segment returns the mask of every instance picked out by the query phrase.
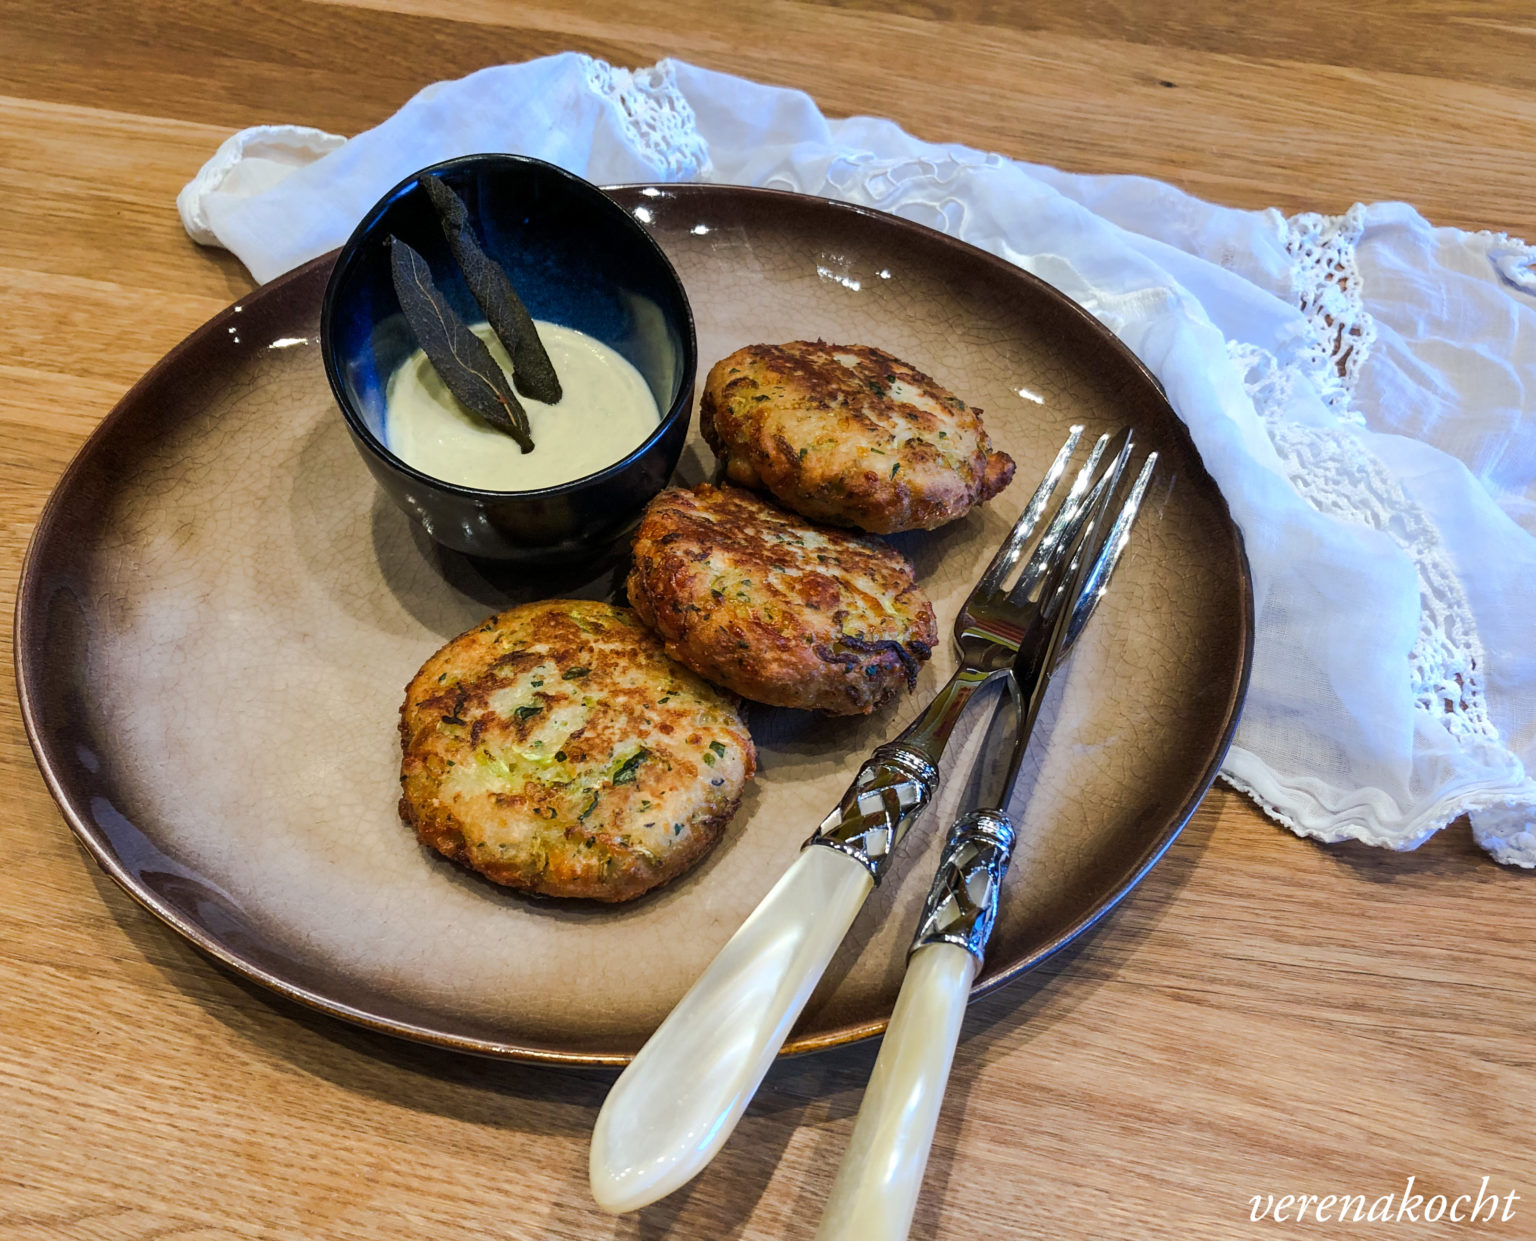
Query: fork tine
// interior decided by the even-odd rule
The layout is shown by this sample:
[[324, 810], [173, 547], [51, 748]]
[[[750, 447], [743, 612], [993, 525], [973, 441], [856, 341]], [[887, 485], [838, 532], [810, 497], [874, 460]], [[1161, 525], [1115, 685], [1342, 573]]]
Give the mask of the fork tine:
[[1131, 526], [1135, 520], [1158, 459], [1156, 451], [1149, 454], [1114, 522], [1073, 606], [1072, 613], [1057, 658], [1064, 658], [1076, 640], [1103, 594], [1129, 538]]
[[1107, 508], [1112, 499], [1129, 454], [1131, 443], [1128, 435], [1119, 452], [1082, 499], [1067, 513], [1057, 515], [1057, 539], [1043, 558], [1039, 571], [1032, 581], [1029, 569], [1008, 596], [1008, 602], [1015, 607], [1025, 607], [1038, 585], [1037, 606], [1042, 620], [1052, 624], [1068, 593], [1075, 597], [1098, 552], [1095, 543], [1095, 530], [1102, 531]]
[[1097, 440], [1039, 541], [1032, 552], [1018, 581], [1010, 593], [1010, 598], [1016, 605], [1032, 595], [1051, 565], [1068, 529], [1079, 515], [1093, 475], [1111, 437], [1107, 432]]
[[974, 593], [979, 595], [994, 593], [1013, 568], [1027, 544], [1050, 497], [1065, 470], [1067, 463], [1073, 454], [1084, 429], [1080, 424], [1070, 427], [1068, 436], [1020, 517], [1000, 547], [977, 584]]

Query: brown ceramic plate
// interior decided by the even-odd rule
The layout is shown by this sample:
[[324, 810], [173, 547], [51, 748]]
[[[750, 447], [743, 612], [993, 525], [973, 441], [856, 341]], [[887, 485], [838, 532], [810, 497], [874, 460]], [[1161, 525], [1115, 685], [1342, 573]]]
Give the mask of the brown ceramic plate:
[[[17, 670], [24, 716], [42, 770], [70, 825], [106, 871], [155, 914], [227, 966], [298, 1001], [376, 1029], [470, 1051], [553, 1063], [622, 1064], [636, 1049], [792, 859], [869, 749], [902, 727], [954, 665], [947, 642], [924, 672], [916, 695], [867, 720], [832, 720], [764, 708], [751, 713], [762, 769], [724, 843], [696, 870], [648, 897], [617, 909], [530, 900], [488, 884], [421, 848], [397, 817], [397, 712], [405, 683], [434, 648], [510, 600], [558, 594], [608, 595], [622, 584], [613, 571], [501, 581], [426, 543], [372, 483], [333, 404], [320, 364], [316, 321], [331, 259], [322, 258], [265, 287], [194, 333], [123, 398], [69, 468], [40, 521], [22, 578], [17, 619]], [[686, 186], [619, 190], [677, 264], [697, 315], [701, 368], [745, 343], [806, 338], [877, 345], [911, 361], [984, 410], [994, 440], [1019, 462], [1018, 481], [994, 503], [933, 534], [899, 536], [945, 627], [1073, 421], [1097, 431], [1132, 423], [1164, 462], [1114, 584], [1048, 700], [1022, 782], [1020, 842], [980, 991], [1020, 974], [1091, 925], [1136, 883], [1169, 844], [1208, 787], [1233, 732], [1249, 666], [1252, 626], [1246, 558], [1224, 503], [1151, 375], [1086, 313], [1028, 274], [932, 231], [876, 213], [768, 191]], [[861, 916], [785, 1050], [802, 1051], [879, 1033], [894, 1002], [918, 908], [963, 780], [958, 778], [903, 847], [904, 857]], [[713, 460], [695, 433], [679, 472], [686, 484], [704, 480]]]

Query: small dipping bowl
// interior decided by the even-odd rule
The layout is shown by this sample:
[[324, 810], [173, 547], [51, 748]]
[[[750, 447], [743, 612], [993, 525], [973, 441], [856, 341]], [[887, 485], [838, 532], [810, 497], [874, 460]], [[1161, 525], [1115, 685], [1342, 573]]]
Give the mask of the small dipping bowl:
[[[438, 543], [475, 557], [532, 565], [569, 563], [600, 556], [633, 527], [647, 502], [663, 488], [679, 460], [689, 428], [697, 355], [693, 316], [681, 282], [666, 255], [629, 213], [591, 184], [543, 160], [503, 154], [479, 154], [453, 159], [419, 171], [398, 184], [370, 209], [338, 255], [321, 308], [321, 348], [326, 374], [355, 445], [384, 491]], [[392, 374], [419, 348], [399, 306], [392, 279], [389, 238], [396, 235], [424, 256], [444, 297], [468, 324], [485, 320], [459, 271], [420, 180], [438, 175], [464, 200], [484, 251], [504, 267], [532, 317], [581, 331], [617, 351], [644, 377], [660, 413], [659, 425], [642, 443], [602, 470], [558, 485], [519, 491], [484, 490], [432, 477], [390, 452], [386, 430], [386, 390]], [[569, 397], [554, 408], [575, 419], [583, 415]]]

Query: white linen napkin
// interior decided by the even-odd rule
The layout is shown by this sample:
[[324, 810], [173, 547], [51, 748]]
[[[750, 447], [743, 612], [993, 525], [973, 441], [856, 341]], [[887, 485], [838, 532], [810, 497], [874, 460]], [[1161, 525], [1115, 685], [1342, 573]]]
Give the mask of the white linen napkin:
[[1480, 843], [1501, 862], [1536, 867], [1536, 666], [1536, 250], [1503, 235], [1434, 228], [1406, 204], [1357, 205], [1341, 218], [1223, 209], [1144, 177], [1076, 176], [955, 145], [922, 143], [884, 119], [827, 120], [808, 96], [668, 61], [634, 73], [570, 52], [431, 86], [378, 127], [348, 140], [294, 127], [262, 127], [231, 138], [177, 200], [194, 238], [230, 248], [262, 282], [342, 243], [368, 206], [415, 168], [463, 153], [503, 150], [542, 157], [599, 183], [690, 180], [770, 186], [866, 204], [942, 229], [1039, 275], [1090, 309], [1157, 373], [1242, 527], [1253, 572], [1257, 627], [1251, 691], [1222, 776], [1297, 834], [1409, 850], [1464, 813]]

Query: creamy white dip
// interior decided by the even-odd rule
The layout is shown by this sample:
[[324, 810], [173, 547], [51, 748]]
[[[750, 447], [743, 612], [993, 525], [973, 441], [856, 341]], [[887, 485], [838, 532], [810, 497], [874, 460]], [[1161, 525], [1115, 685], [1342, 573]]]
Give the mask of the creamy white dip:
[[[483, 489], [511, 491], [544, 488], [580, 478], [611, 465], [643, 442], [656, 428], [661, 417], [650, 389], [637, 369], [613, 349], [582, 332], [538, 320], [536, 327], [561, 383], [563, 398], [557, 406], [519, 397], [528, 414], [535, 449], [525, 455], [512, 438], [465, 411], [447, 389], [421, 349], [416, 351], [391, 376], [386, 389], [386, 444], [392, 452], [418, 470], [445, 481]], [[472, 327], [509, 377], [512, 363], [487, 323]]]

